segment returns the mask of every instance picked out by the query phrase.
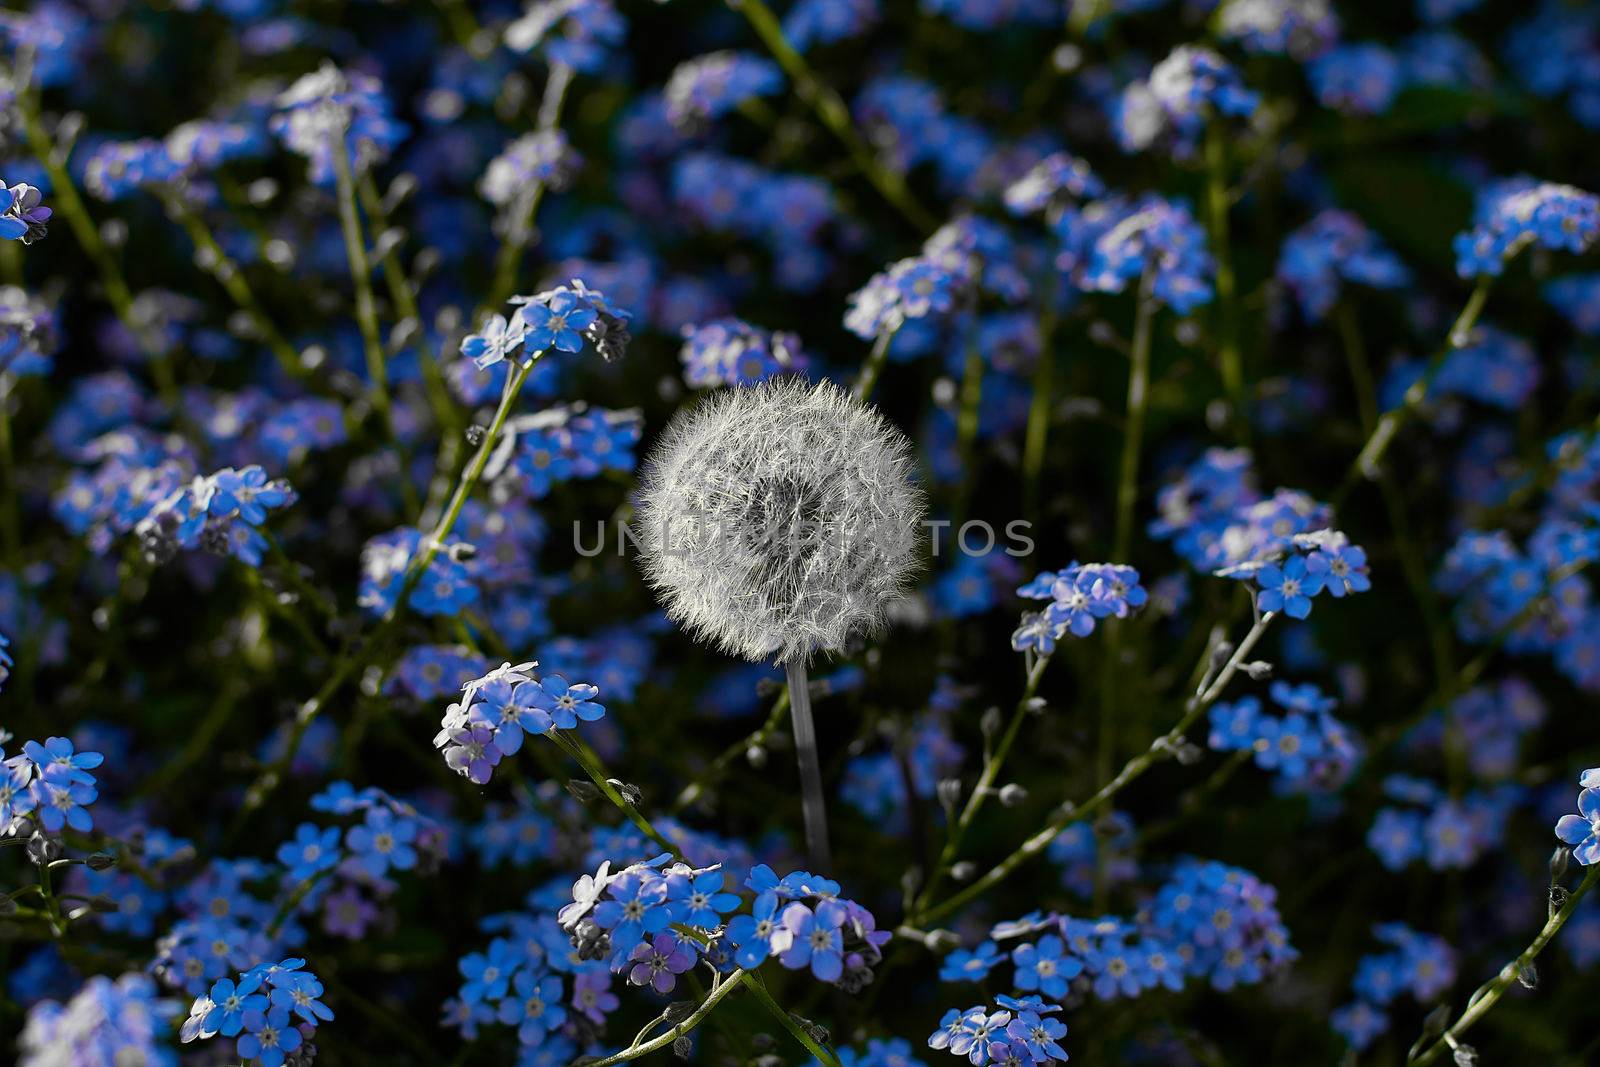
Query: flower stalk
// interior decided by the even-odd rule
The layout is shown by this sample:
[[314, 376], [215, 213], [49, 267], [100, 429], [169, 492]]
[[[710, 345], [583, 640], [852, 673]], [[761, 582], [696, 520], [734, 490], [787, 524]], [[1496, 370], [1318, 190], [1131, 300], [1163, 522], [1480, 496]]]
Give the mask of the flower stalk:
[[806, 666], [802, 658], [792, 656], [785, 665], [788, 682], [789, 702], [800, 778], [802, 806], [808, 855], [814, 871], [831, 872], [833, 867], [827, 824], [826, 807]]
[[1253, 626], [1214, 678], [1208, 676], [1187, 703], [1184, 714], [1167, 733], [1159, 737], [1143, 752], [1128, 761], [1117, 775], [1081, 804], [1064, 804], [1056, 817], [999, 863], [958, 892], [935, 905], [924, 908], [906, 917], [906, 926], [924, 927], [951, 914], [1006, 879], [1027, 861], [1043, 852], [1064, 828], [1091, 816], [1174, 748], [1188, 730], [1220, 696], [1277, 615], [1269, 612], [1258, 616]]

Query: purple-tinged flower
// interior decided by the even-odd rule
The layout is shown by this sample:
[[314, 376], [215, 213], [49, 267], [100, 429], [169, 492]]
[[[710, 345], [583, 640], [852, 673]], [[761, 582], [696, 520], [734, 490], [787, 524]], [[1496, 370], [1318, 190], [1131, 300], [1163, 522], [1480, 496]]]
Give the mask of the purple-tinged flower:
[[641, 986], [648, 985], [663, 995], [672, 991], [676, 984], [677, 976], [690, 970], [697, 960], [697, 952], [692, 942], [681, 940], [673, 932], [656, 933], [651, 940], [636, 944], [627, 958], [633, 965], [629, 972], [629, 982]]
[[480, 333], [469, 335], [462, 340], [460, 350], [463, 355], [471, 359], [480, 370], [508, 359], [524, 342], [528, 333], [522, 314], [513, 314], [509, 322], [504, 315], [494, 314], [484, 323]]
[[380, 916], [379, 908], [364, 897], [354, 884], [346, 884], [336, 892], [324, 898], [322, 928], [329, 935], [343, 937], [353, 941], [361, 939]]
[[610, 989], [611, 976], [603, 971], [587, 971], [575, 977], [571, 1006], [586, 1018], [597, 1025], [603, 1025], [608, 1014], [620, 1007], [620, 1000]]
[[1069, 1031], [1065, 1024], [1056, 1019], [1029, 1011], [1024, 1011], [1017, 1014], [1006, 1027], [1006, 1033], [1010, 1044], [1022, 1044], [1037, 1065], [1051, 1060], [1067, 1061], [1068, 1055], [1058, 1042]]
[[484, 721], [447, 726], [435, 740], [435, 745], [442, 749], [447, 765], [476, 784], [487, 784], [503, 755], [495, 743], [493, 727]]
[[802, 969], [809, 965], [814, 976], [820, 981], [835, 982], [843, 972], [843, 937], [841, 927], [846, 916], [846, 908], [836, 900], [823, 900], [818, 903], [815, 911], [803, 904], [793, 902], [782, 911], [780, 931], [773, 938], [773, 950], [779, 954], [779, 961], [787, 969]]
[[22, 241], [25, 246], [47, 235], [48, 223], [52, 216], [52, 209], [42, 204], [40, 190], [25, 183], [19, 183], [8, 188], [0, 184], [0, 238]]

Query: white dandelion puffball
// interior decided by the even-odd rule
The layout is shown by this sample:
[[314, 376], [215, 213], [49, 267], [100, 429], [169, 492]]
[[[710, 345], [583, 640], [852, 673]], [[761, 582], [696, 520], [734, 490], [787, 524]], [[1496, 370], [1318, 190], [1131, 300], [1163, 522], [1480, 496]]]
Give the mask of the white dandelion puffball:
[[805, 663], [815, 652], [841, 650], [852, 636], [881, 628], [887, 605], [901, 595], [916, 565], [924, 495], [914, 483], [910, 444], [877, 410], [830, 383], [783, 377], [714, 394], [673, 420], [642, 469], [635, 528], [643, 571], [671, 616], [695, 636], [748, 659]]

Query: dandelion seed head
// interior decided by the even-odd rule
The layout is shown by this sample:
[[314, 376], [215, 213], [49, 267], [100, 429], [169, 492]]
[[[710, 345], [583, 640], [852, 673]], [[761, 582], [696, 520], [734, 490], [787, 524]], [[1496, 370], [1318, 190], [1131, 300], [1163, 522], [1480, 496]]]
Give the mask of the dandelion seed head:
[[781, 378], [717, 393], [674, 419], [644, 466], [637, 500], [642, 569], [672, 618], [698, 638], [750, 660], [805, 660], [818, 651], [840, 651], [852, 637], [881, 628], [887, 606], [901, 595], [916, 565], [923, 495], [913, 481], [909, 442], [879, 412], [832, 384]]

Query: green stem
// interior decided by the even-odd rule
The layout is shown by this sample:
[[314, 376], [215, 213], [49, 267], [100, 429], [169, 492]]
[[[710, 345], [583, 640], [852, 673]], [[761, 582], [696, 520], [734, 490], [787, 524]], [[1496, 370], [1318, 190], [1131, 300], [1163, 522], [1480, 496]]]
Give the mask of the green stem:
[[[651, 825], [648, 819], [631, 804], [615, 789], [599, 759], [577, 735], [553, 729], [549, 735], [556, 743], [575, 758], [607, 799], [645, 834], [673, 855], [681, 855], [681, 850]], [[736, 982], [750, 990], [756, 999], [825, 1067], [840, 1067], [837, 1057], [809, 1034], [770, 996], [757, 976], [746, 972], [736, 972], [727, 978], [719, 989], [730, 989]], [[605, 1064], [625, 1061], [668, 1046], [680, 1034], [667, 1034], [644, 1045], [629, 1049], [587, 1067], [601, 1067]], [[714, 991], [705, 1003], [680, 1026], [686, 1030], [701, 1020], [721, 997]]]
[[[416, 294], [406, 274], [396, 247], [391, 243], [384, 243], [379, 261], [390, 297], [401, 318], [413, 326], [425, 390], [436, 420], [447, 437], [458, 434], [463, 427], [459, 410], [452, 400], [441, 369], [446, 354], [441, 350], [437, 354], [429, 344]], [[382, 235], [388, 228], [381, 197], [369, 171], [358, 176], [357, 189], [363, 208], [372, 222], [374, 231]]]
[[1039, 316], [1040, 347], [1032, 380], [1033, 393], [1025, 433], [1022, 462], [1024, 513], [1032, 521], [1038, 521], [1040, 479], [1046, 451], [1052, 407], [1052, 381], [1055, 361], [1052, 346], [1056, 319], [1053, 294]]
[[918, 913], [930, 903], [944, 876], [955, 863], [968, 830], [984, 806], [1006, 761], [1024, 722], [1032, 707], [1035, 695], [1051, 657], [1047, 655], [1038, 657], [1028, 672], [1022, 694], [1016, 704], [998, 745], [988, 754], [976, 785], [949, 831], [937, 865], [927, 884], [912, 905], [912, 913]]
[[95, 265], [107, 298], [117, 316], [145, 352], [161, 398], [176, 411], [181, 411], [181, 397], [170, 360], [151, 340], [133, 312], [133, 296], [116, 260], [104, 242], [72, 178], [43, 125], [36, 87], [31, 85], [31, 63], [21, 62], [13, 74], [16, 83], [27, 87], [17, 93], [14, 102], [33, 152], [50, 177], [52, 206], [58, 215], [65, 218], [84, 251]]
[[419, 506], [409, 473], [404, 449], [395, 431], [388, 389], [387, 371], [371, 282], [371, 268], [356, 201], [354, 170], [345, 135], [341, 132], [332, 139], [336, 142], [331, 153], [335, 173], [338, 208], [349, 270], [355, 292], [357, 322], [362, 338], [373, 406], [388, 438], [394, 443], [401, 460], [400, 488], [409, 513], [415, 514]]
[[[1131, 348], [1124, 436], [1116, 498], [1117, 505], [1111, 562], [1121, 564], [1128, 562], [1138, 491], [1138, 478], [1149, 383], [1151, 336], [1156, 303], [1153, 295], [1154, 271], [1147, 268], [1140, 280]], [[1101, 663], [1100, 718], [1097, 736], [1095, 768], [1097, 781], [1107, 779], [1116, 753], [1116, 713], [1118, 709], [1118, 687], [1122, 642], [1122, 626], [1119, 620], [1108, 620], [1105, 630], [1105, 648]], [[1097, 862], [1097, 897], [1104, 885], [1104, 862]]]
[[696, 1028], [715, 1008], [724, 998], [738, 988], [746, 987], [747, 972], [737, 968], [720, 983], [692, 1013], [663, 1034], [641, 1044], [637, 1040], [627, 1048], [615, 1054], [587, 1062], [585, 1067], [604, 1067], [633, 1060], [653, 1052], [669, 1048], [676, 1040]]
[[742, 14], [789, 77], [797, 96], [810, 107], [824, 126], [840, 141], [857, 167], [882, 196], [920, 232], [930, 232], [937, 226], [932, 216], [911, 194], [902, 176], [885, 166], [855, 129], [846, 105], [837, 93], [818, 78], [805, 59], [785, 38], [778, 18], [762, 0], [728, 0], [729, 6]]
[[906, 917], [906, 925], [923, 927], [952, 913], [1006, 879], [1028, 860], [1042, 853], [1063, 829], [1090, 816], [1161, 758], [1165, 757], [1224, 690], [1275, 617], [1272, 612], [1258, 617], [1252, 628], [1214, 679], [1189, 700], [1184, 714], [1173, 728], [1150, 745], [1148, 749], [1128, 761], [1117, 775], [1081, 804], [1063, 806], [1056, 818], [982, 876], [940, 903]]
[[789, 705], [789, 691], [786, 685], [776, 700], [766, 721], [751, 734], [729, 746], [713, 760], [699, 776], [679, 793], [670, 810], [675, 814], [680, 813], [695, 803], [703, 796], [710, 785], [720, 779], [734, 762], [753, 748], [763, 747], [780, 726], [787, 714]]
[[409, 564], [396, 599], [370, 637], [340, 659], [318, 693], [301, 707], [282, 755], [259, 774], [247, 791], [229, 834], [230, 841], [240, 829], [246, 816], [261, 806], [282, 781], [310, 725], [346, 681], [387, 646], [388, 639], [404, 616], [411, 592], [436, 557], [483, 472], [533, 362], [516, 364], [508, 378], [496, 411], [472, 460], [463, 472], [446, 509], [433, 529], [419, 541], [418, 551]]
[[1214, 259], [1217, 302], [1218, 352], [1221, 377], [1232, 408], [1236, 434], [1242, 441], [1248, 438], [1249, 421], [1241, 354], [1237, 336], [1237, 313], [1236, 282], [1231, 258], [1228, 213], [1229, 209], [1227, 143], [1227, 133], [1219, 119], [1208, 124], [1205, 141], [1205, 157], [1207, 172], [1207, 200]]
[[1113, 546], [1112, 563], [1125, 563], [1129, 552], [1138, 490], [1138, 476], [1149, 383], [1151, 337], [1154, 314], [1157, 306], [1153, 296], [1154, 272], [1147, 269], [1141, 279], [1131, 348], [1124, 437], [1116, 499], [1117, 507]]
[[1401, 426], [1425, 400], [1432, 383], [1453, 351], [1466, 345], [1485, 305], [1493, 279], [1486, 275], [1481, 277], [1452, 327], [1445, 343], [1430, 359], [1421, 377], [1407, 389], [1400, 405], [1381, 416], [1352, 465], [1337, 499], [1341, 499], [1359, 477], [1372, 478], [1381, 459]]
[[864, 363], [854, 390], [856, 398], [864, 401], [870, 398], [885, 364], [888, 350], [897, 329], [885, 329], [875, 340]]
[[[1437, 684], [1443, 685], [1454, 673], [1454, 652], [1448, 624], [1439, 609], [1422, 554], [1416, 545], [1401, 489], [1387, 470], [1380, 469], [1375, 472], [1395, 536], [1397, 552], [1405, 579], [1419, 608], [1429, 638]], [[1355, 313], [1348, 304], [1341, 303], [1336, 312], [1336, 320], [1355, 389], [1364, 432], [1371, 435], [1377, 427], [1377, 406], [1373, 375]]]
[[[510, 209], [507, 232], [503, 234], [496, 260], [489, 298], [481, 310], [496, 309], [517, 292], [519, 265], [534, 233], [534, 220], [545, 190], [544, 182], [534, 184], [522, 200]], [[550, 68], [540, 105], [538, 127], [542, 130], [554, 128], [558, 122], [574, 73], [570, 67], [555, 62]]]
[[680, 851], [678, 846], [658, 831], [634, 806], [625, 799], [612, 783], [597, 759], [582, 740], [575, 735], [552, 729], [549, 734], [554, 742], [575, 759], [602, 793], [644, 834], [665, 850], [676, 854]]
[[1505, 965], [1497, 975], [1478, 989], [1469, 1000], [1468, 1006], [1456, 1022], [1441, 1034], [1428, 1049], [1419, 1056], [1407, 1060], [1417, 1067], [1423, 1067], [1437, 1058], [1448, 1048], [1453, 1049], [1463, 1034], [1487, 1014], [1518, 979], [1518, 975], [1531, 966], [1546, 946], [1566, 923], [1583, 897], [1600, 878], [1600, 863], [1588, 867], [1581, 883], [1555, 914], [1550, 916], [1540, 932], [1520, 955]]
[[183, 201], [181, 193], [175, 192], [163, 198], [168, 213], [188, 234], [197, 251], [203, 269], [217, 280], [238, 308], [243, 311], [282, 369], [293, 378], [305, 383], [314, 382], [313, 374], [302, 362], [297, 351], [284, 337], [267, 315], [238, 265], [225, 253], [202, 218]]
[[9, 564], [20, 564], [22, 547], [20, 491], [17, 480], [10, 410], [11, 404], [11, 388], [16, 379], [0, 371], [0, 480], [8, 487], [0, 496], [0, 541], [3, 545], [3, 559]]

